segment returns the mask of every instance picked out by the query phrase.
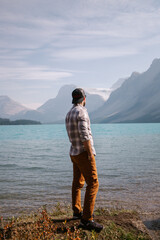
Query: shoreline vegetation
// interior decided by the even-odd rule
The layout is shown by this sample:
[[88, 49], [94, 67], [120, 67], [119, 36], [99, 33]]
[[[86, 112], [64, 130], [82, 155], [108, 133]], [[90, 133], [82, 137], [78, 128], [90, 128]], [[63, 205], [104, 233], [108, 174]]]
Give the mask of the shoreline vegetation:
[[62, 239], [72, 240], [70, 239], [85, 240], [100, 240], [104, 239], [109, 240], [149, 240], [153, 239], [150, 235], [147, 229], [141, 220], [139, 214], [135, 211], [119, 209], [113, 209], [97, 208], [94, 213], [96, 221], [104, 225], [104, 229], [99, 233], [91, 232], [84, 230], [78, 228], [79, 220], [73, 220], [72, 215], [72, 211], [70, 206], [62, 206], [59, 202], [52, 210], [48, 211], [45, 205], [36, 212], [33, 212], [29, 215], [22, 215], [18, 217], [13, 217], [5, 220], [1, 216], [0, 225], [0, 239], [4, 240], [9, 239], [17, 240], [26, 239], [34, 240], [39, 239], [49, 240], [53, 239], [57, 240]]
[[9, 119], [0, 118], [0, 125], [33, 125], [42, 124], [40, 122], [31, 120], [26, 120], [24, 119], [12, 121]]

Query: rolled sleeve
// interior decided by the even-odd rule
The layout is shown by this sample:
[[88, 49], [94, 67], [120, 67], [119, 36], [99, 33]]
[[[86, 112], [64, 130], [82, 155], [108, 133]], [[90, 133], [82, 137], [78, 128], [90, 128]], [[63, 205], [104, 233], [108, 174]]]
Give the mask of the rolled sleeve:
[[79, 116], [78, 117], [78, 128], [80, 139], [82, 142], [90, 140], [90, 137], [88, 129], [88, 114], [84, 112], [80, 112]]

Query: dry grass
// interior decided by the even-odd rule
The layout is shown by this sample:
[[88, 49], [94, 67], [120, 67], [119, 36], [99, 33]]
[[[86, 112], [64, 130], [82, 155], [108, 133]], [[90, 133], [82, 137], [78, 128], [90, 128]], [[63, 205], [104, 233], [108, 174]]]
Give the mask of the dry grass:
[[98, 234], [93, 231], [91, 232], [78, 229], [79, 221], [72, 220], [71, 217], [72, 211], [69, 207], [64, 208], [58, 203], [55, 208], [49, 213], [47, 211], [45, 207], [36, 213], [26, 216], [22, 216], [18, 218], [14, 218], [4, 221], [2, 217], [1, 220], [0, 239], [5, 240], [5, 239], [20, 240], [38, 240], [42, 239], [44, 240], [61, 239], [72, 240], [70, 239], [81, 240], [79, 239], [87, 240], [91, 239], [93, 240], [97, 239], [116, 240], [147, 240], [151, 239], [147, 233], [138, 229], [132, 224], [132, 220], [138, 220], [138, 215], [132, 212], [128, 211], [109, 210], [100, 208], [95, 211], [95, 218], [97, 222], [103, 223], [104, 229]]

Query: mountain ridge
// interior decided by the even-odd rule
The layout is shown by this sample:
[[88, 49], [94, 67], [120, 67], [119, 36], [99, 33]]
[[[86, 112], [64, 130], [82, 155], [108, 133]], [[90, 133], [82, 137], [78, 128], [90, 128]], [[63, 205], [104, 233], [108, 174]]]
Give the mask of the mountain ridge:
[[[105, 102], [103, 106], [96, 111], [91, 114], [91, 118], [93, 122], [101, 122], [105, 123], [116, 122], [141, 122], [139, 121], [145, 122], [145, 115], [148, 123], [149, 121], [154, 122], [160, 121], [158, 114], [158, 110], [160, 106], [159, 96], [160, 94], [160, 59], [155, 59], [152, 63], [148, 70], [140, 74], [132, 73], [130, 77], [126, 80], [124, 82], [121, 87], [112, 92], [109, 99]], [[156, 119], [154, 119], [153, 112], [157, 112]], [[156, 90], [157, 92], [155, 96]]]
[[[69, 85], [65, 85], [61, 87], [56, 97], [51, 99], [50, 99], [43, 104], [36, 110], [31, 110], [20, 112], [12, 116], [11, 115], [11, 120], [24, 119], [30, 120], [39, 121], [43, 123], [64, 123], [64, 121], [66, 114], [72, 106], [72, 99], [71, 94], [73, 90], [78, 86], [71, 84]], [[110, 94], [110, 91], [104, 90], [103, 89], [99, 90], [97, 89], [93, 94], [93, 88], [92, 91], [86, 90], [84, 89], [86, 93], [87, 97], [87, 108], [89, 113], [97, 109], [104, 104], [105, 100], [103, 96], [102, 97], [102, 93], [107, 95], [106, 98], [108, 98]]]
[[27, 111], [29, 109], [19, 103], [13, 100], [9, 97], [5, 95], [1, 95], [3, 96], [0, 96], [0, 117], [6, 118], [23, 111]]
[[[111, 89], [96, 89], [92, 88], [88, 89], [84, 89], [87, 96], [87, 102], [86, 106], [92, 122], [94, 123], [139, 122], [160, 122], [160, 59], [157, 58], [153, 60], [149, 68], [144, 73], [133, 72], [128, 78], [120, 79], [114, 84]], [[71, 93], [77, 86], [73, 84], [65, 85], [61, 87], [56, 97], [50, 99], [35, 110], [32, 110], [27, 108], [6, 96], [0, 96], [0, 118], [9, 118], [12, 120], [24, 119], [28, 120], [39, 121], [43, 123], [64, 123], [64, 119], [67, 112], [72, 106], [72, 102]]]

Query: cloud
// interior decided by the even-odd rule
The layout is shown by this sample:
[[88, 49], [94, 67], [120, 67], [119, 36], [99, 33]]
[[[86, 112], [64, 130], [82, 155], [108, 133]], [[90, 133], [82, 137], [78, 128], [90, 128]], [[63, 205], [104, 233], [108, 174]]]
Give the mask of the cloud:
[[73, 60], [92, 60], [104, 58], [116, 57], [130, 55], [136, 54], [137, 52], [136, 50], [132, 48], [125, 49], [121, 48], [117, 49], [97, 48], [75, 48], [73, 49], [68, 49], [60, 51], [53, 57], [56, 57], [60, 59]]
[[[45, 4], [42, 0], [23, 1], [15, 0], [11, 2], [7, 0], [3, 4], [0, 10], [0, 31], [1, 35], [0, 40], [0, 51], [7, 49], [0, 56], [0, 62], [1, 66], [10, 64], [17, 60], [23, 62], [27, 65], [31, 65], [31, 63], [37, 61], [35, 65], [43, 65], [41, 59], [45, 57], [47, 64], [60, 59], [64, 61], [69, 60], [89, 60], [125, 56], [138, 54], [143, 46], [147, 45], [145, 38], [150, 45], [156, 41], [153, 38], [160, 27], [160, 4], [153, 0], [138, 1], [120, 0], [122, 1], [112, 0], [82, 0], [80, 1], [70, 0], [68, 5], [66, 1], [45, 0]], [[48, 73], [42, 68], [40, 72], [42, 77], [57, 77], [52, 72], [48, 71]], [[34, 78], [38, 71], [35, 68], [35, 74], [29, 74], [26, 76]], [[37, 9], [37, 3], [39, 7]]]
[[160, 41], [160, 34], [159, 33], [157, 34], [152, 36], [147, 39], [144, 39], [147, 41], [142, 41], [141, 45], [142, 43], [142, 47], [149, 47], [153, 45], [159, 45]]
[[[54, 0], [11, 0], [1, 1], [0, 16], [0, 90], [5, 87], [5, 89], [16, 87], [25, 88], [42, 88], [51, 84], [64, 81], [72, 81], [74, 75], [74, 79], [88, 78], [96, 78], [94, 73], [96, 64], [96, 71], [102, 78], [111, 79], [105, 67], [106, 59], [112, 63], [116, 58], [124, 60], [132, 56], [137, 64], [137, 58], [143, 52], [152, 51], [152, 46], [159, 44], [160, 16], [160, 2], [155, 0], [137, 0], [133, 1], [127, 0]], [[127, 67], [125, 63], [118, 65], [120, 70], [125, 65], [125, 69], [131, 69], [131, 66]], [[92, 61], [90, 68], [86, 66], [86, 61]], [[101, 60], [98, 65], [92, 60]], [[112, 77], [116, 72], [110, 68], [113, 72]], [[134, 64], [133, 69], [138, 66]], [[123, 72], [119, 73], [123, 76]]]
[[63, 78], [70, 77], [72, 76], [72, 73], [68, 72], [60, 71], [54, 71], [46, 67], [47, 68], [43, 67], [39, 66], [40, 67], [34, 67], [26, 66], [20, 67], [16, 66], [18, 67], [0, 67], [0, 71], [1, 73], [0, 77], [0, 81], [4, 82], [5, 81], [9, 82], [10, 81], [21, 81], [21, 82], [30, 80], [34, 81], [38, 81], [38, 80], [47, 82], [48, 81], [56, 81]]
[[[56, 41], [63, 41], [67, 36], [74, 39], [74, 35], [79, 35], [80, 38], [86, 38], [90, 34], [93, 38], [97, 36], [110, 36], [114, 38], [131, 38], [142, 37], [150, 32], [157, 31], [157, 27], [160, 26], [160, 10], [159, 12], [160, 7], [154, 7], [154, 1], [136, 1], [122, 0], [117, 2], [117, 0], [101, 0], [97, 1], [91, 0], [74, 1], [70, 0], [70, 4], [66, 5], [64, 1], [46, 1], [44, 5], [43, 1], [38, 2], [34, 0], [33, 2], [29, 1], [21, 3], [19, 2], [18, 9], [15, 4], [17, 1], [13, 0], [12, 5], [10, 2], [10, 7], [8, 10], [6, 2], [6, 7], [7, 15], [1, 10], [0, 20], [1, 24], [0, 30], [2, 34], [0, 41], [1, 46], [9, 48], [38, 48], [44, 45], [44, 44], [54, 42], [56, 46]], [[34, 8], [37, 2], [38, 4], [39, 8]]]

